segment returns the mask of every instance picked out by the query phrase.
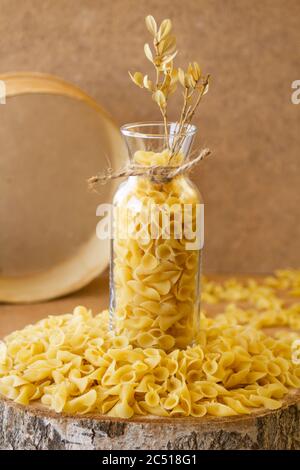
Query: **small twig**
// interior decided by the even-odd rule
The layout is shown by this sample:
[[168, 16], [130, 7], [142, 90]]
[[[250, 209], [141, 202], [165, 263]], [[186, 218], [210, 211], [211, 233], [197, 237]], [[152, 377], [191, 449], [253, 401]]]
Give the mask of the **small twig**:
[[208, 76], [205, 82], [204, 82], [195, 104], [188, 115], [187, 116], [187, 123], [190, 123], [194, 115], [197, 108], [198, 107], [203, 96], [205, 91], [206, 91], [206, 87], [208, 84], [208, 82], [209, 76]]

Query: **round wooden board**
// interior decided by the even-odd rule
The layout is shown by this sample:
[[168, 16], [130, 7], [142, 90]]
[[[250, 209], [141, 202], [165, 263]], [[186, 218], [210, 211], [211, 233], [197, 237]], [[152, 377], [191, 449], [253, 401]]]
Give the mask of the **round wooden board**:
[[21, 72], [0, 75], [6, 86], [6, 104], [0, 107], [1, 124], [0, 133], [1, 148], [0, 171], [0, 302], [35, 302], [54, 298], [74, 291], [87, 284], [107, 267], [109, 258], [109, 240], [99, 240], [96, 236], [97, 217], [96, 210], [98, 204], [111, 201], [117, 183], [110, 183], [97, 194], [88, 191], [87, 178], [107, 167], [109, 162], [115, 169], [123, 164], [126, 151], [118, 128], [104, 109], [77, 87], [58, 78], [43, 74]]
[[0, 399], [0, 449], [26, 450], [30, 449], [37, 450], [135, 450], [139, 449], [156, 450], [172, 449], [177, 450], [256, 450], [270, 449], [279, 450], [300, 450], [300, 391], [290, 393], [286, 398], [282, 407], [276, 411], [261, 410], [249, 415], [221, 418], [206, 417], [202, 418], [170, 418], [144, 417], [127, 420], [116, 419], [103, 416], [91, 415], [77, 417], [54, 413], [41, 406], [33, 405], [24, 407], [6, 399]]
[[[300, 449], [300, 390], [291, 392], [285, 397], [282, 408], [272, 411], [263, 409], [254, 412], [250, 415], [242, 415], [225, 418], [206, 417], [202, 418], [174, 418], [140, 417], [128, 420], [116, 419], [98, 415], [72, 416], [57, 414], [41, 406], [34, 404], [25, 407], [0, 397], [0, 449], [88, 449], [101, 450], [122, 449], [126, 450], [139, 449], [157, 450], [164, 449], [202, 450], [263, 449]], [[95, 282], [72, 297], [59, 299], [47, 304], [15, 306], [9, 305], [0, 307], [5, 309], [4, 320], [8, 322], [10, 317], [14, 316], [14, 328], [22, 328], [24, 324], [34, 322], [50, 313], [70, 311], [70, 305], [81, 303], [87, 305], [96, 312], [107, 303], [106, 295], [108, 288], [108, 279], [102, 276], [101, 283]], [[225, 304], [204, 305], [204, 309], [209, 316], [213, 316], [222, 311]], [[209, 278], [221, 282], [229, 276], [214, 276]], [[283, 295], [286, 304], [293, 301], [289, 296]], [[3, 328], [2, 335], [9, 331]], [[274, 327], [269, 334], [278, 330]], [[256, 276], [258, 283], [262, 277]], [[104, 304], [99, 305], [101, 297]], [[240, 281], [244, 278], [239, 276]]]

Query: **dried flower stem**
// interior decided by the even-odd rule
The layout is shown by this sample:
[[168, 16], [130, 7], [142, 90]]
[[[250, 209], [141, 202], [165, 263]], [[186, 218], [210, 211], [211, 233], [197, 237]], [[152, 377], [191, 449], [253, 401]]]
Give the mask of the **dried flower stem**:
[[[176, 69], [173, 62], [177, 54], [176, 45], [176, 38], [171, 35], [172, 24], [170, 19], [164, 19], [158, 28], [154, 17], [150, 15], [145, 18], [147, 28], [153, 37], [153, 52], [148, 43], [144, 45], [145, 54], [148, 60], [154, 65], [156, 74], [154, 83], [147, 76], [137, 71], [133, 76], [129, 73], [131, 78], [136, 85], [151, 92], [153, 100], [157, 103], [163, 118], [165, 138], [167, 148], [170, 149], [170, 162], [173, 157], [180, 149], [185, 137], [184, 129], [188, 129], [196, 110], [200, 103], [203, 96], [207, 93], [209, 85], [209, 75], [203, 77], [199, 66], [197, 62], [190, 63], [186, 71], [180, 68]], [[183, 103], [179, 121], [176, 127], [176, 133], [171, 148], [168, 128], [167, 109], [168, 99], [170, 95], [176, 91], [178, 81], [184, 89], [183, 98]], [[197, 97], [192, 105], [192, 102], [197, 93]]]

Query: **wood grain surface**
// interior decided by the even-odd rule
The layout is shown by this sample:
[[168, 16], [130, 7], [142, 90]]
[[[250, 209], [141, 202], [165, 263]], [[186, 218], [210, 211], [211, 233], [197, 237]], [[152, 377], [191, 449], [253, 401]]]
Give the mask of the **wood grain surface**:
[[236, 416], [225, 418], [210, 417], [198, 418], [161, 418], [148, 416], [134, 419], [126, 420], [97, 415], [75, 416], [69, 416], [52, 412], [36, 405], [22, 406], [8, 400], [0, 399], [0, 449], [29, 450], [130, 450], [141, 449], [162, 450], [166, 449], [187, 450], [234, 450], [238, 449], [249, 450], [300, 450], [300, 395], [292, 392], [286, 398], [281, 408], [275, 411], [259, 410], [248, 416]]

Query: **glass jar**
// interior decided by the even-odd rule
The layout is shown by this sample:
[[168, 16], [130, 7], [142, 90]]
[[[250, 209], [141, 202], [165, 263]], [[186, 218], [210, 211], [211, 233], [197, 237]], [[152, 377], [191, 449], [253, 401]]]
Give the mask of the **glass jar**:
[[[201, 196], [196, 187], [184, 173], [174, 177], [149, 171], [158, 166], [172, 168], [177, 167], [188, 158], [197, 127], [189, 125], [179, 137], [177, 130], [177, 123], [168, 123], [168, 138], [165, 137], [165, 128], [163, 123], [137, 123], [123, 126], [121, 130], [127, 145], [131, 162], [143, 174], [131, 176], [119, 186], [113, 201], [114, 209], [114, 231], [111, 250], [110, 283], [110, 314], [111, 326], [118, 335], [126, 335], [135, 346], [144, 348], [157, 347], [168, 351], [174, 348], [184, 348], [193, 343], [199, 330], [200, 310], [200, 272], [203, 237], [203, 208]], [[176, 153], [171, 154], [170, 150], [178, 142]]]

